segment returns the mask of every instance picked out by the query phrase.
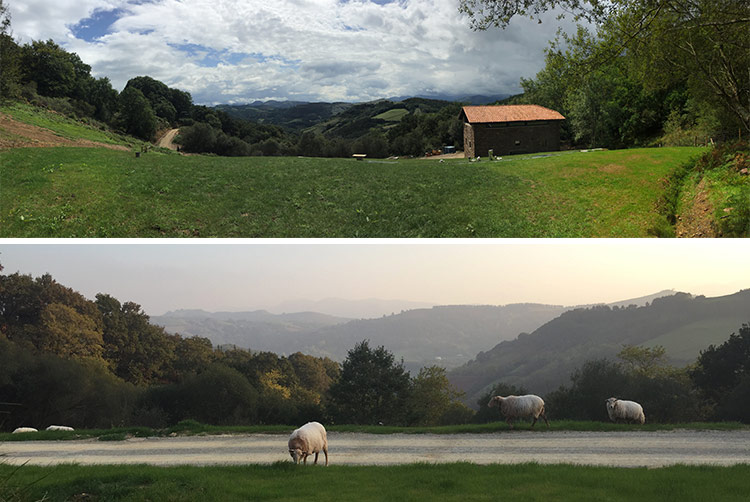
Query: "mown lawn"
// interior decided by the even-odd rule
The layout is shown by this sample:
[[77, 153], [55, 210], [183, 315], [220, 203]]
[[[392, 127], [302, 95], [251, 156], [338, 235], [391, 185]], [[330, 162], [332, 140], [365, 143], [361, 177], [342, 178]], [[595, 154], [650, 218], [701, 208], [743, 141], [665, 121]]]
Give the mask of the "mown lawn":
[[592, 467], [530, 464], [509, 465], [437, 464], [416, 464], [397, 466], [300, 466], [286, 462], [267, 465], [193, 467], [107, 466], [87, 466], [65, 465], [50, 467], [23, 466], [19, 468], [0, 464], [0, 499], [4, 500], [189, 501], [281, 500], [288, 501], [489, 501], [512, 500], [537, 501], [711, 501], [745, 501], [750, 487], [750, 466], [716, 467], [710, 466], [675, 466], [657, 469]]
[[0, 152], [0, 237], [483, 237], [645, 237], [664, 218], [655, 211], [667, 173], [701, 153], [696, 147], [587, 152], [561, 152], [548, 156], [516, 156], [493, 162], [413, 160], [359, 162], [350, 159], [276, 158], [223, 158], [150, 152], [137, 159], [133, 153], [93, 148], [20, 148]]

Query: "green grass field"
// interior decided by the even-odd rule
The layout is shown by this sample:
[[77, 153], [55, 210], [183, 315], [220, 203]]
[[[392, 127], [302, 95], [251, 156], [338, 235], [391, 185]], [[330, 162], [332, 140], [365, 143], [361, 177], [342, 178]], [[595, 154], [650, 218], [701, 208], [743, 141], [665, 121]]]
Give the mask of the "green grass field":
[[588, 152], [559, 152], [551, 156], [517, 156], [494, 162], [412, 160], [359, 162], [349, 159], [285, 158], [223, 158], [150, 152], [137, 159], [133, 153], [94, 148], [23, 148], [0, 151], [0, 237], [503, 237], [644, 237], [664, 220], [655, 209], [668, 172], [703, 151], [695, 148], [673, 148]]
[[716, 467], [675, 466], [657, 469], [592, 467], [530, 464], [509, 465], [435, 464], [416, 464], [397, 466], [300, 466], [286, 462], [267, 465], [192, 467], [102, 466], [63, 465], [52, 467], [23, 466], [19, 468], [0, 464], [0, 500], [190, 501], [233, 501], [237, 500], [316, 501], [478, 501], [521, 500], [528, 501], [723, 501], [746, 500], [750, 484], [750, 466]]

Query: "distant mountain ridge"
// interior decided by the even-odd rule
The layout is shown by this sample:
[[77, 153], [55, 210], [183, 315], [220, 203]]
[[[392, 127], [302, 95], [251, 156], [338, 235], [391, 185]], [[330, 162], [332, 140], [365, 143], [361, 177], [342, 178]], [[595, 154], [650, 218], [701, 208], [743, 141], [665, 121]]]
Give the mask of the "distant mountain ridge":
[[319, 132], [333, 132], [344, 137], [356, 137], [365, 133], [370, 128], [387, 126], [389, 121], [376, 118], [390, 110], [406, 108], [411, 112], [419, 108], [423, 111], [435, 112], [444, 107], [456, 103], [476, 105], [494, 103], [508, 97], [507, 95], [460, 95], [435, 94], [426, 96], [402, 96], [357, 103], [339, 102], [267, 101], [256, 101], [245, 104], [221, 104], [214, 107], [236, 118], [266, 124], [275, 125], [298, 132], [312, 128]]
[[588, 360], [603, 358], [615, 359], [623, 345], [664, 346], [672, 364], [681, 366], [694, 361], [702, 350], [713, 344], [721, 344], [744, 323], [750, 322], [750, 290], [744, 290], [734, 294], [713, 298], [680, 293], [653, 299], [645, 306], [628, 306], [628, 301], [612, 307], [604, 305], [569, 310], [530, 333], [521, 335], [516, 339], [502, 341], [486, 352], [480, 352], [473, 360], [449, 373], [450, 381], [467, 393], [467, 402], [472, 403], [487, 389], [498, 382], [522, 386], [532, 392], [543, 394], [569, 382], [570, 373]]
[[[302, 307], [306, 309], [327, 308], [335, 310], [332, 306], [343, 303], [350, 313], [360, 304], [382, 313], [372, 319], [359, 316], [338, 316], [313, 312], [273, 314], [265, 310], [246, 312], [222, 312], [212, 313], [199, 310], [185, 310], [169, 312], [162, 316], [152, 316], [151, 321], [165, 327], [167, 331], [185, 336], [202, 336], [210, 339], [215, 346], [230, 344], [254, 350], [289, 354], [299, 351], [310, 355], [325, 356], [341, 361], [355, 344], [368, 338], [373, 346], [383, 345], [399, 359], [403, 358], [408, 369], [415, 371], [425, 365], [437, 364], [451, 369], [472, 360], [480, 351], [488, 350], [499, 342], [517, 338], [519, 334], [532, 331], [574, 307], [528, 303], [499, 306], [478, 305], [431, 306], [423, 308], [403, 308], [409, 303], [398, 300], [380, 300], [374, 299], [355, 301], [336, 299], [326, 299], [318, 301], [300, 300], [288, 303], [287, 307]], [[622, 302], [627, 304], [642, 305], [660, 295], [672, 293], [668, 291]], [[382, 315], [384, 306], [390, 305], [392, 314]], [[275, 308], [284, 308], [285, 303]]]

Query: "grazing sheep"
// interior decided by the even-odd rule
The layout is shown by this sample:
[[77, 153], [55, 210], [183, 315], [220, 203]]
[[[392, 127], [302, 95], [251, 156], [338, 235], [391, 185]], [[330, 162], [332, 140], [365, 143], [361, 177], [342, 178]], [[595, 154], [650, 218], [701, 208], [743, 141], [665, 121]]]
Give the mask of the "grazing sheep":
[[39, 431], [35, 428], [29, 427], [18, 427], [20, 428], [16, 428], [13, 432], [13, 434], [20, 433], [38, 432]]
[[612, 397], [606, 400], [606, 407], [610, 420], [616, 422], [619, 420], [623, 420], [627, 423], [633, 422], [641, 424], [645, 424], [645, 417], [642, 406], [638, 403], [633, 401], [622, 400]]
[[319, 422], [310, 422], [293, 431], [289, 439], [288, 444], [289, 452], [296, 465], [301, 461], [306, 464], [307, 457], [313, 453], [315, 454], [315, 458], [314, 463], [317, 464], [318, 456], [321, 450], [325, 455], [325, 465], [328, 466], [328, 453], [327, 436], [325, 428]]
[[489, 407], [499, 407], [500, 414], [505, 417], [508, 424], [513, 428], [513, 419], [522, 418], [533, 418], [532, 428], [539, 417], [543, 418], [549, 429], [549, 423], [545, 415], [545, 408], [544, 401], [539, 396], [533, 395], [516, 396], [512, 395], [506, 397], [496, 396], [491, 399], [488, 404]]
[[67, 426], [50, 425], [45, 429], [48, 431], [74, 431], [74, 428]]

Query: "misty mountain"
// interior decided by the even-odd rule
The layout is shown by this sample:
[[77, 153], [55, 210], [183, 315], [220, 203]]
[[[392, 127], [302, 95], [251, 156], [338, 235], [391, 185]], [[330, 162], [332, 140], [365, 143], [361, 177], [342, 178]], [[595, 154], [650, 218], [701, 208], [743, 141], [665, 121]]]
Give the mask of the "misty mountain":
[[348, 300], [337, 298], [328, 298], [320, 300], [314, 300], [301, 299], [285, 301], [271, 308], [275, 312], [322, 312], [333, 316], [360, 319], [374, 318], [409, 310], [420, 308], [428, 308], [435, 305], [430, 303], [401, 300], [386, 300], [378, 299]]
[[[384, 346], [405, 362], [407, 368], [413, 372], [425, 365], [438, 364], [447, 368], [454, 368], [471, 360], [478, 352], [492, 348], [499, 342], [516, 338], [520, 333], [532, 331], [574, 307], [533, 304], [514, 304], [503, 306], [446, 306], [427, 308], [415, 308], [420, 303], [397, 300], [356, 300], [326, 299], [321, 301], [298, 300], [281, 303], [273, 310], [304, 311], [287, 314], [274, 314], [264, 310], [245, 312], [208, 312], [200, 310], [179, 310], [150, 318], [153, 323], [163, 326], [169, 332], [187, 336], [207, 337], [216, 346], [229, 344], [258, 351], [269, 351], [286, 355], [299, 351], [310, 355], [330, 357], [341, 362], [355, 344], [368, 338], [373, 346]], [[674, 294], [672, 290], [617, 303], [642, 306], [656, 297]]]
[[210, 313], [197, 310], [184, 310], [151, 317], [153, 323], [162, 326], [169, 332], [187, 336], [201, 336], [210, 339], [214, 346], [229, 344], [258, 351], [269, 351], [287, 355], [298, 351], [315, 356], [326, 356], [339, 361], [344, 360], [349, 350], [362, 340], [369, 339], [372, 346], [383, 345], [405, 363], [410, 370], [417, 370], [424, 365], [437, 364], [447, 367], [455, 367], [468, 361], [479, 351], [494, 346], [498, 341], [515, 338], [520, 332], [532, 330], [561, 314], [567, 307], [535, 304], [515, 304], [504, 306], [444, 306], [409, 310], [373, 319], [354, 320], [311, 312], [287, 314], [272, 314], [266, 311], [230, 313]]
[[570, 374], [588, 360], [603, 358], [614, 360], [624, 345], [664, 346], [672, 365], [682, 366], [694, 361], [702, 350], [713, 344], [721, 344], [744, 323], [750, 322], [750, 290], [744, 290], [732, 295], [710, 298], [680, 293], [652, 300], [647, 306], [597, 306], [570, 310], [528, 334], [520, 334], [517, 339], [502, 341], [488, 351], [479, 353], [473, 360], [449, 373], [450, 381], [467, 393], [467, 402], [472, 403], [491, 386], [498, 382], [522, 386], [534, 393], [543, 394], [569, 383]]
[[244, 312], [217, 312], [213, 313], [200, 310], [178, 310], [159, 316], [151, 316], [151, 323], [164, 327], [167, 332], [179, 334], [185, 337], [196, 336], [208, 338], [214, 346], [229, 345], [260, 351], [269, 351], [281, 354], [289, 354], [295, 352], [299, 340], [303, 339], [306, 335], [319, 329], [350, 321], [350, 319], [332, 316], [315, 312], [299, 312], [287, 314], [272, 314], [263, 310]]

